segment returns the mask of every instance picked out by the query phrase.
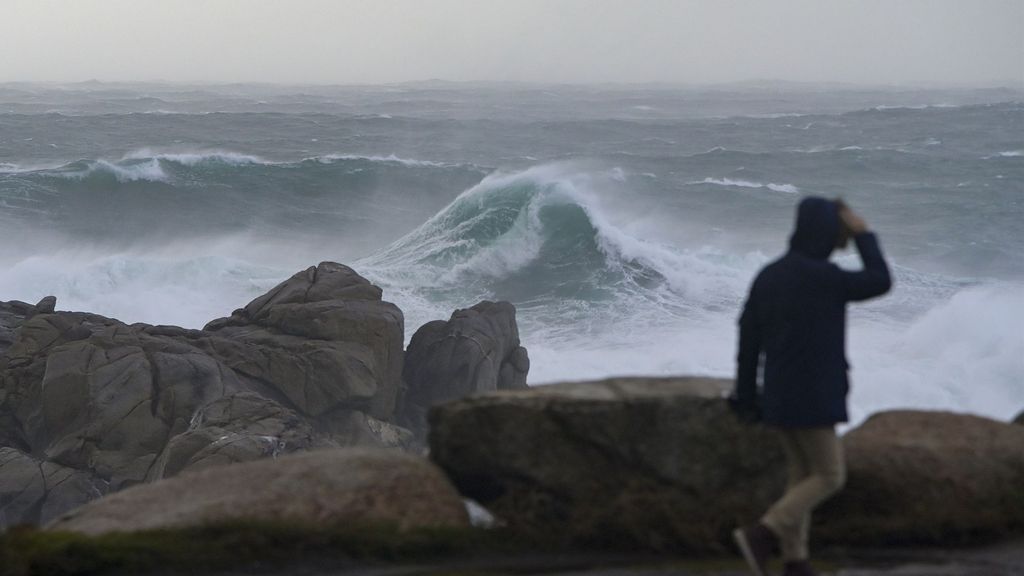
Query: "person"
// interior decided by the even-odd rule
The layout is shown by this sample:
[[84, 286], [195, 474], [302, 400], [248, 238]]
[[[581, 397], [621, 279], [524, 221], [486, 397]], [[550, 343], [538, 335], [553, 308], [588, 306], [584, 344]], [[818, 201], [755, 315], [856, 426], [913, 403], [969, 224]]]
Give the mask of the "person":
[[[781, 549], [785, 576], [807, 576], [816, 574], [808, 561], [808, 534], [811, 510], [844, 487], [845, 461], [835, 425], [847, 421], [848, 365], [845, 355], [845, 304], [881, 296], [891, 288], [891, 277], [877, 240], [862, 218], [841, 201], [808, 196], [798, 204], [796, 222], [787, 253], [761, 270], [754, 281], [740, 318], [737, 376], [731, 404], [743, 420], [759, 420], [778, 431], [787, 462], [788, 486], [785, 493], [755, 525], [736, 529], [732, 536], [755, 575], [764, 576], [767, 563], [777, 547]], [[861, 271], [845, 271], [827, 260], [835, 248], [844, 248], [852, 237], [864, 264]]]

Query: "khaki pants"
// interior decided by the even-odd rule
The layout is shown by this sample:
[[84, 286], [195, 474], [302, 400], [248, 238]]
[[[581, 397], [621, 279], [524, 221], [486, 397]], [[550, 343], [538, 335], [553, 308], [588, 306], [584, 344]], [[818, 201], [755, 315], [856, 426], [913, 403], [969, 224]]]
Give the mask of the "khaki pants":
[[780, 429], [780, 435], [788, 466], [788, 487], [786, 493], [768, 511], [760, 521], [779, 538], [784, 561], [806, 560], [808, 556], [808, 535], [811, 512], [821, 503], [840, 490], [845, 483], [846, 473], [842, 445], [833, 427], [805, 429]]

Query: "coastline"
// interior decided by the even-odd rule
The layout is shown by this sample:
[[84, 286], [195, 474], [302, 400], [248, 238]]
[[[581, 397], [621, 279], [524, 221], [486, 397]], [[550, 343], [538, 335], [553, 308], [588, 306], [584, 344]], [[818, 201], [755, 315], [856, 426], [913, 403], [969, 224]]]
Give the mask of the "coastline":
[[[526, 387], [529, 357], [519, 343], [514, 306], [485, 302], [423, 325], [403, 350], [401, 309], [381, 299], [381, 291], [343, 264], [323, 263], [303, 271], [203, 330], [124, 323], [88, 313], [58, 311], [52, 296], [36, 304], [0, 303], [0, 493], [5, 525], [38, 524], [43, 528], [15, 527], [0, 534], [6, 576], [71, 573], [237, 571], [239, 562], [267, 574], [427, 574], [456, 573], [733, 574], [742, 572], [722, 537], [734, 523], [752, 516], [780, 487], [777, 447], [763, 429], [739, 425], [722, 400], [730, 381], [705, 378], [624, 378]], [[1013, 486], [1024, 485], [1024, 465], [1019, 452], [1024, 426], [954, 413], [904, 411], [878, 414], [843, 436], [850, 453], [851, 479], [847, 491], [821, 510], [821, 555], [834, 574], [1012, 574], [1024, 566], [1021, 516]], [[391, 455], [420, 455], [413, 459], [452, 484], [435, 489], [451, 498], [473, 498], [498, 517], [499, 528], [487, 530], [456, 518], [448, 528], [433, 527], [430, 514], [412, 520], [412, 530], [394, 528], [380, 507], [340, 506], [329, 519], [323, 515], [259, 517], [282, 501], [296, 503], [309, 487], [290, 479], [284, 493], [264, 489], [305, 454], [319, 476], [330, 462], [367, 448], [384, 459], [361, 472], [367, 499], [393, 467]], [[268, 481], [244, 487], [257, 504], [232, 511], [200, 504], [191, 520], [178, 513], [183, 500], [168, 499], [168, 486], [201, 478], [193, 493], [241, 492], [245, 483], [222, 484], [259, 465]], [[102, 524], [112, 505], [135, 496], [173, 511], [167, 524]], [[311, 492], [351, 489], [345, 474]], [[411, 498], [408, 488], [400, 488], [394, 498]]]

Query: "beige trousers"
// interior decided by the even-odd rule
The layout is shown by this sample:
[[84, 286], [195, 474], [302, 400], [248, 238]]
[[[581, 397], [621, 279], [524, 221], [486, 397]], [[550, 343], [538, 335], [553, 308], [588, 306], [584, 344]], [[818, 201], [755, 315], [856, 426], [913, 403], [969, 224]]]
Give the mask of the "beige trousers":
[[832, 427], [807, 429], [780, 429], [780, 436], [787, 461], [788, 481], [787, 491], [768, 511], [760, 521], [779, 538], [783, 558], [787, 561], [808, 559], [808, 537], [811, 513], [818, 505], [840, 490], [845, 484], [846, 470], [841, 441]]

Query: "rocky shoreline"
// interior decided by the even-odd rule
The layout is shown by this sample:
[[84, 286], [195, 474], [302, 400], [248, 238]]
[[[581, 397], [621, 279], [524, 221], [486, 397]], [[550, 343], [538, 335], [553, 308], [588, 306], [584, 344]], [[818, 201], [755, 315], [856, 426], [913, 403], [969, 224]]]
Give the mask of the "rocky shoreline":
[[425, 444], [424, 410], [434, 402], [480, 391], [524, 387], [529, 360], [520, 344], [512, 305], [486, 302], [455, 313], [449, 321], [430, 322], [416, 333], [408, 351], [403, 350], [404, 316], [396, 306], [381, 299], [381, 290], [344, 265], [327, 262], [300, 272], [229, 316], [211, 321], [201, 330], [125, 323], [90, 313], [55, 311], [56, 300], [50, 296], [34, 306], [20, 302], [0, 303], [0, 525], [43, 524], [93, 499], [138, 484], [174, 477], [182, 472], [311, 450], [357, 446], [415, 451]]
[[[722, 400], [732, 382], [707, 378], [625, 378], [527, 388], [529, 356], [520, 343], [512, 304], [486, 301], [420, 327], [403, 349], [404, 316], [377, 288], [345, 265], [327, 262], [300, 272], [227, 317], [211, 321], [201, 330], [125, 323], [89, 313], [57, 311], [53, 296], [36, 303], [0, 302], [0, 529], [25, 524], [86, 535], [190, 528], [234, 522], [298, 522], [329, 526], [388, 525], [400, 534], [432, 529], [475, 532], [462, 502], [469, 497], [492, 513], [491, 530], [561, 550], [615, 550], [704, 557], [729, 555], [728, 530], [752, 519], [778, 494], [784, 481], [780, 449], [769, 430], [738, 423]], [[1024, 526], [1024, 413], [1013, 424], [949, 412], [894, 411], [878, 414], [843, 437], [849, 463], [849, 486], [815, 516], [815, 545], [944, 546], [1019, 540]]]

